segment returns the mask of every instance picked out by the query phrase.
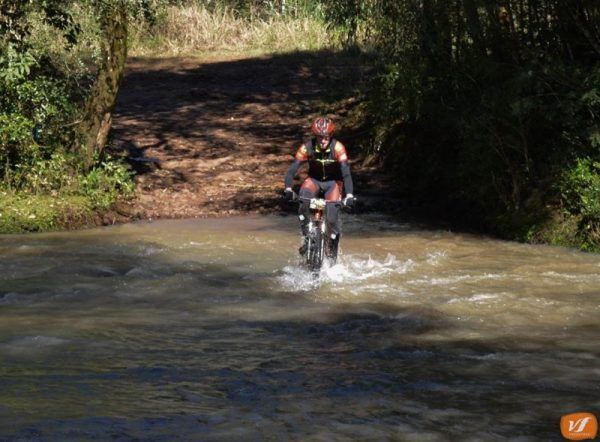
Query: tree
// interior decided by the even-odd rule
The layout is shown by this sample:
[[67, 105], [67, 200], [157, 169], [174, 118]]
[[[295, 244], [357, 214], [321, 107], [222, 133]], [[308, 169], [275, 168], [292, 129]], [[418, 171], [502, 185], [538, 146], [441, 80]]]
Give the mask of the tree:
[[123, 74], [127, 53], [127, 36], [128, 14], [127, 2], [123, 0], [100, 0], [95, 5], [99, 16], [102, 29], [102, 57], [97, 76], [84, 108], [83, 116], [79, 128], [81, 148], [85, 163], [88, 167], [92, 166], [95, 158], [101, 154], [106, 144], [112, 121], [112, 115]]

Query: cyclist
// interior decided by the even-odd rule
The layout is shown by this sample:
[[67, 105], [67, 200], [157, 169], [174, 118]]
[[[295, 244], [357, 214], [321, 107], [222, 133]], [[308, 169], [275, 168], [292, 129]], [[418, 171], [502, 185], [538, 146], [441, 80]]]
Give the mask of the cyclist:
[[[298, 149], [293, 162], [286, 173], [284, 195], [287, 200], [292, 200], [294, 196], [292, 184], [295, 175], [302, 164], [308, 161], [308, 176], [302, 184], [299, 193], [300, 198], [315, 198], [322, 192], [327, 201], [341, 201], [343, 192], [345, 191], [344, 204], [350, 208], [354, 206], [353, 185], [346, 149], [343, 144], [332, 137], [335, 127], [331, 119], [324, 117], [318, 117], [311, 126], [312, 137], [304, 142]], [[326, 208], [326, 219], [330, 236], [330, 245], [329, 256], [335, 256], [341, 233], [341, 224], [339, 214], [339, 205], [328, 204]], [[298, 212], [304, 241], [299, 250], [300, 254], [305, 254], [307, 246], [307, 228], [310, 217], [309, 202], [301, 200]]]

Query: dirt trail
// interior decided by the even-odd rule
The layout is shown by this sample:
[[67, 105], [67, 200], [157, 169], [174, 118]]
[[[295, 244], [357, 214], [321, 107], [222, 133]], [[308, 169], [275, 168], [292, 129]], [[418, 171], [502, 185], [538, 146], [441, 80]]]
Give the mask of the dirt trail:
[[[350, 84], [359, 74], [351, 60], [322, 55], [287, 55], [262, 58], [205, 61], [195, 58], [129, 59], [114, 118], [114, 135], [117, 149], [128, 149], [130, 160], [137, 170], [136, 187], [137, 198], [133, 205], [133, 213], [142, 218], [175, 218], [279, 211], [283, 175], [291, 160], [291, 155], [306, 135], [311, 119], [328, 104], [322, 102], [326, 91]], [[351, 156], [353, 148], [348, 145]]]

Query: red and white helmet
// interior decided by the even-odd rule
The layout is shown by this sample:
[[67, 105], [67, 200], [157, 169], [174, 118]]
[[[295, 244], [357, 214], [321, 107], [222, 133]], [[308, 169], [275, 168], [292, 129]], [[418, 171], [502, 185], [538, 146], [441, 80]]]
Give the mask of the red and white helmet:
[[334, 131], [335, 126], [332, 120], [326, 117], [319, 117], [312, 123], [311, 130], [314, 135], [322, 137], [331, 137]]

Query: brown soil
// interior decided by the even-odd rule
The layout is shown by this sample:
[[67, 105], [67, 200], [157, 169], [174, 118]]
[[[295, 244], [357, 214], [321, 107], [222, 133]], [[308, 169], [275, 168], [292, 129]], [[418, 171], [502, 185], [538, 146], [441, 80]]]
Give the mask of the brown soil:
[[[252, 213], [268, 213], [281, 210], [281, 195], [284, 174], [312, 119], [320, 112], [330, 113], [342, 127], [349, 108], [357, 102], [351, 98], [353, 88], [365, 75], [352, 58], [323, 53], [286, 55], [261, 58], [230, 58], [216, 61], [197, 58], [130, 59], [116, 108], [113, 133], [116, 149], [128, 151], [128, 159], [136, 171], [136, 198], [128, 211], [131, 216], [143, 218], [180, 218]], [[352, 145], [352, 133], [342, 131], [339, 138], [347, 145], [352, 161], [358, 189], [370, 180], [368, 172], [356, 162], [357, 146]]]

